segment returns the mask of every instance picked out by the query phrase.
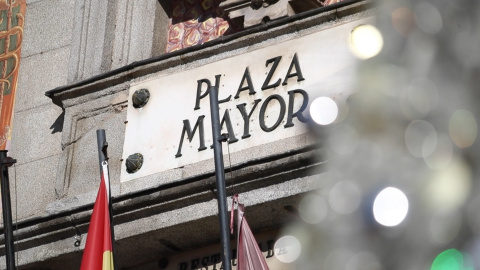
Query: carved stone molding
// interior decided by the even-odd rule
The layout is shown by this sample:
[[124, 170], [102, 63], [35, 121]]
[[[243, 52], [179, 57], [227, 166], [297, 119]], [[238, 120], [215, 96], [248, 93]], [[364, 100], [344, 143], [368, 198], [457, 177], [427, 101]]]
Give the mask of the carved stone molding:
[[221, 3], [220, 6], [222, 8], [229, 14], [229, 19], [234, 19], [243, 16], [244, 18], [244, 26], [245, 28], [253, 26], [260, 24], [266, 20], [274, 20], [282, 17], [294, 15], [294, 12], [289, 3], [289, 0], [228, 0]]

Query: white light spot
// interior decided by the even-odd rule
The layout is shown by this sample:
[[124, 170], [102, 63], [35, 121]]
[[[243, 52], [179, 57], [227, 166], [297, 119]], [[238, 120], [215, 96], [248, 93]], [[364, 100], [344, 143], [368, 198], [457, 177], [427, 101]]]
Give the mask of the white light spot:
[[349, 42], [351, 52], [357, 57], [361, 59], [367, 59], [375, 56], [382, 50], [383, 46], [383, 38], [379, 30], [375, 27], [371, 25], [361, 25], [354, 28], [351, 33]]
[[274, 250], [275, 256], [278, 260], [284, 263], [289, 263], [293, 262], [298, 259], [301, 253], [301, 245], [299, 241], [296, 237], [292, 236], [284, 236], [277, 240], [274, 246]]
[[329, 195], [329, 203], [332, 209], [336, 212], [340, 214], [351, 214], [359, 207], [361, 199], [361, 192], [358, 186], [354, 182], [348, 181], [340, 181], [331, 188]]
[[408, 200], [405, 194], [400, 190], [396, 188], [392, 187], [388, 187], [381, 191], [376, 197], [373, 206], [373, 212], [375, 220], [379, 223], [384, 226], [395, 226], [401, 223], [405, 218], [408, 212], [408, 206], [409, 208]]
[[317, 224], [324, 220], [327, 215], [328, 211], [327, 203], [321, 196], [314, 194], [309, 194], [304, 197], [299, 204], [299, 214], [302, 219], [306, 222], [310, 224]]
[[311, 117], [317, 124], [322, 125], [327, 125], [335, 121], [337, 117], [338, 113], [338, 107], [336, 103], [331, 98], [325, 97], [320, 97], [315, 99], [312, 103], [310, 107], [310, 113]]

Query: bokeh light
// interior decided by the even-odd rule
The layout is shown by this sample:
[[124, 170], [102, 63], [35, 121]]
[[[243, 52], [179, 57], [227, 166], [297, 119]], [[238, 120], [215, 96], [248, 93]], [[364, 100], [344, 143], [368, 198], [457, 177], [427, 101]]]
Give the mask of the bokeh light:
[[376, 56], [382, 50], [383, 46], [383, 38], [380, 32], [375, 26], [371, 25], [361, 25], [354, 28], [351, 33], [350, 38], [350, 49], [353, 54], [360, 59], [367, 59]]
[[[311, 263], [301, 269], [351, 270], [356, 269], [416, 269], [455, 270], [480, 269], [480, 211], [479, 156], [478, 127], [480, 94], [477, 90], [479, 83], [480, 54], [476, 53], [480, 44], [480, 28], [475, 27], [480, 21], [480, 2], [439, 1], [423, 0], [395, 0], [379, 3], [370, 17], [351, 26], [352, 32], [344, 34], [344, 41], [348, 43], [358, 71], [355, 78], [354, 93], [345, 99], [335, 95], [339, 113], [336, 119], [326, 128], [313, 128], [315, 139], [320, 142], [318, 177], [317, 198], [308, 198], [299, 204], [299, 213], [302, 219], [298, 226], [311, 237], [305, 241], [296, 234], [303, 246], [302, 258], [310, 258]], [[460, 263], [447, 264], [442, 256], [433, 264], [437, 255], [450, 248], [457, 248], [456, 252], [463, 257]], [[306, 216], [312, 205], [319, 205], [317, 216]], [[476, 268], [466, 262], [469, 253], [476, 261]], [[323, 202], [309, 205], [303, 205], [307, 200]], [[348, 114], [341, 116], [345, 103], [348, 107]], [[378, 38], [364, 38], [376, 32]], [[324, 212], [323, 198], [326, 202], [328, 214]], [[334, 97], [329, 91], [322, 96]], [[479, 247], [472, 251], [473, 242]], [[373, 15], [377, 10], [381, 16]]]
[[462, 218], [461, 213], [455, 210], [450, 211], [437, 211], [433, 216], [430, 221], [429, 231], [431, 239], [434, 243], [441, 245], [446, 245], [453, 241], [458, 234], [460, 230], [462, 223]]
[[296, 237], [289, 235], [280, 238], [275, 242], [274, 247], [274, 253], [276, 258], [280, 261], [284, 263], [291, 263], [297, 260], [299, 257], [301, 253], [301, 245], [299, 241]]
[[350, 250], [345, 248], [337, 248], [330, 252], [325, 259], [324, 263], [324, 267], [319, 269], [338, 270], [342, 270], [347, 269], [347, 262], [349, 262], [351, 258], [353, 258], [355, 254]]
[[331, 132], [331, 136], [329, 136], [329, 145], [335, 153], [343, 155], [351, 154], [356, 148], [358, 144], [359, 138], [358, 133], [351, 125], [345, 124], [341, 124], [334, 127]]
[[409, 8], [403, 7], [399, 7], [401, 8], [398, 8], [393, 11], [391, 16], [392, 24], [395, 30], [403, 36], [408, 36], [413, 30], [415, 26], [415, 20], [414, 13]]
[[468, 224], [470, 228], [475, 234], [480, 235], [480, 195], [477, 195], [470, 203], [468, 206], [468, 214], [467, 216], [468, 220]]
[[347, 181], [343, 180], [345, 181], [340, 181], [333, 186], [329, 193], [329, 203], [331, 208], [336, 212], [340, 214], [351, 214], [359, 207], [361, 199], [361, 192], [357, 184], [351, 181]]
[[421, 77], [412, 82], [411, 84], [402, 91], [399, 98], [401, 110], [404, 116], [412, 120], [420, 119], [424, 117], [436, 107], [438, 100], [438, 91], [436, 85], [432, 82], [426, 78]]
[[377, 257], [372, 253], [367, 251], [363, 251], [356, 254], [348, 260], [347, 264], [345, 269], [352, 270], [381, 270], [382, 266], [379, 261]]
[[435, 150], [437, 143], [437, 134], [435, 129], [431, 123], [421, 120], [415, 120], [410, 123], [407, 128], [405, 132], [405, 140], [408, 151], [414, 156], [420, 158], [425, 157], [431, 154]]
[[453, 160], [449, 166], [442, 170], [438, 170], [433, 173], [431, 179], [429, 179], [426, 189], [427, 193], [425, 197], [429, 201], [431, 206], [437, 209], [450, 210], [460, 207], [466, 200], [471, 190], [472, 178], [471, 171], [468, 165], [462, 160], [457, 158]]
[[392, 187], [387, 187], [380, 192], [376, 197], [374, 201], [373, 208], [373, 212], [375, 220], [382, 225], [390, 227], [392, 226], [396, 226], [402, 222], [405, 218], [408, 212], [409, 204], [408, 200], [405, 194], [400, 190], [396, 188]]
[[455, 249], [450, 249], [445, 251], [444, 251], [437, 256], [432, 264], [431, 269], [432, 270], [464, 270], [469, 269], [464, 267], [464, 258], [463, 254], [459, 251]]
[[453, 155], [453, 146], [451, 141], [449, 137], [444, 134], [440, 134], [437, 139], [437, 144], [435, 149], [432, 154], [424, 158], [425, 163], [427, 164], [430, 169], [435, 170], [443, 169], [447, 167], [450, 163], [452, 159]]
[[439, 32], [442, 28], [442, 17], [440, 13], [437, 8], [433, 5], [427, 2], [420, 2], [414, 6], [414, 10], [415, 16], [415, 20], [419, 28], [425, 32], [429, 34], [435, 34]]
[[312, 224], [317, 224], [324, 220], [328, 213], [328, 206], [325, 200], [320, 196], [316, 194], [308, 194], [303, 198], [299, 204], [298, 208], [300, 217], [307, 223]]
[[475, 142], [477, 135], [477, 122], [474, 116], [469, 111], [465, 110], [456, 110], [450, 119], [449, 128], [450, 136], [455, 145], [461, 148], [467, 148], [471, 146]]
[[362, 159], [362, 163], [369, 167], [374, 168], [378, 168], [382, 164], [384, 156], [385, 156], [384, 151], [377, 143], [368, 140], [364, 140], [359, 143], [359, 144], [357, 148], [357, 152], [359, 153], [363, 153], [363, 155], [368, 156], [368, 158], [363, 160]]
[[331, 98], [327, 97], [317, 97], [312, 103], [310, 107], [310, 113], [311, 117], [314, 121], [316, 123], [320, 125], [327, 125], [333, 123], [337, 117], [338, 113], [338, 107], [336, 103]]

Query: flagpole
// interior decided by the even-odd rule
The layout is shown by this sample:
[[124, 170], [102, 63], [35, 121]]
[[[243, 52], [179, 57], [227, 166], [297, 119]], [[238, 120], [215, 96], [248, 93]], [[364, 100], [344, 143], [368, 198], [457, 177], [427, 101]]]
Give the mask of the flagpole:
[[[100, 175], [104, 173], [102, 169], [103, 162], [108, 161], [108, 157], [107, 150], [108, 144], [106, 140], [105, 129], [98, 129], [96, 132], [97, 136], [98, 152], [99, 157], [99, 161]], [[111, 199], [111, 193], [110, 180], [107, 187], [108, 202], [110, 222], [111, 236], [112, 245], [113, 263], [113, 269], [116, 269], [115, 243], [113, 219], [113, 211]], [[107, 169], [107, 175], [109, 173]]]
[[7, 270], [16, 270], [15, 263], [14, 250], [13, 229], [10, 194], [8, 167], [16, 163], [16, 160], [9, 157], [7, 157], [7, 150], [0, 150], [1, 177], [1, 193], [3, 218], [4, 224], [4, 228], [6, 256], [6, 264]]
[[226, 190], [224, 168], [222, 148], [221, 141], [222, 141], [221, 134], [221, 129], [219, 113], [218, 90], [217, 86], [213, 86], [209, 88], [212, 131], [214, 154], [215, 169], [217, 190], [217, 197], [218, 205], [221, 236], [223, 269], [226, 270], [231, 270], [231, 255], [230, 240], [228, 220], [228, 212], [226, 200]]

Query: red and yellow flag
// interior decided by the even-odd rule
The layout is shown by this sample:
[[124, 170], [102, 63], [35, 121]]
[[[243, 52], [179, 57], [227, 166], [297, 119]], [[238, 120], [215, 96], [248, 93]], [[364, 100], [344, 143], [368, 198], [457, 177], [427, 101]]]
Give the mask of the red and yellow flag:
[[113, 264], [112, 241], [110, 222], [107, 187], [103, 172], [102, 175], [102, 179], [97, 197], [94, 206], [90, 223], [85, 247], [82, 259], [80, 270], [113, 270], [114, 268]]

